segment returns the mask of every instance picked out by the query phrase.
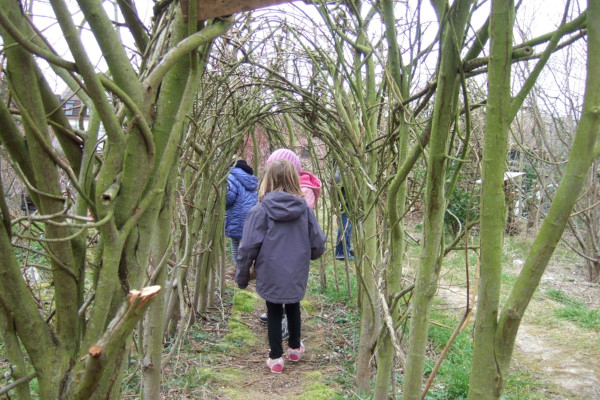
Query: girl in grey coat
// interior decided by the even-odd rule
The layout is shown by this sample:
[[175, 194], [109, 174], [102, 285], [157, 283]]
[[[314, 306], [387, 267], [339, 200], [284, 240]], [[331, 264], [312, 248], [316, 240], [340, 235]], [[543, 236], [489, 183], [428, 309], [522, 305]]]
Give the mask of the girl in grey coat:
[[301, 341], [301, 326], [300, 301], [305, 295], [310, 265], [310, 261], [319, 258], [325, 251], [325, 236], [319, 225], [313, 212], [302, 197], [297, 170], [288, 160], [277, 160], [268, 165], [259, 189], [259, 203], [248, 212], [244, 225], [243, 235], [238, 252], [238, 260], [235, 280], [241, 290], [247, 287], [250, 276], [250, 268], [254, 262], [256, 277], [256, 291], [266, 301], [268, 318], [267, 322], [270, 350], [267, 366], [275, 373], [281, 373], [284, 367], [281, 326], [284, 307], [288, 322], [289, 337], [288, 360], [297, 362], [305, 349]]

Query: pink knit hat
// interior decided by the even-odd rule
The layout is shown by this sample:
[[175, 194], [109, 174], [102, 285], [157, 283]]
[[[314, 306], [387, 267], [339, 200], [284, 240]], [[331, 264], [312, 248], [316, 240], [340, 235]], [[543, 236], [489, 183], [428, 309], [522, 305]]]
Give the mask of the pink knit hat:
[[289, 161], [294, 165], [297, 170], [299, 175], [302, 171], [301, 162], [297, 155], [292, 151], [288, 149], [282, 148], [274, 151], [269, 157], [266, 162], [267, 165], [272, 162], [279, 159], [283, 159]]

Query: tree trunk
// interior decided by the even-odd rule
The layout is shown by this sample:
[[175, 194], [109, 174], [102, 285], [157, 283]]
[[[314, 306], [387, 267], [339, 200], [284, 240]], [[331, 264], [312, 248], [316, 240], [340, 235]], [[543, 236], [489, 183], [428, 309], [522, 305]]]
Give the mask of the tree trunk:
[[424, 233], [423, 246], [415, 283], [413, 306], [409, 332], [408, 352], [403, 394], [404, 400], [416, 400], [421, 398], [421, 392], [431, 303], [437, 289], [437, 284], [442, 258], [442, 241], [444, 229], [444, 217], [446, 206], [445, 187], [449, 133], [457, 111], [460, 77], [459, 73], [461, 62], [459, 54], [462, 43], [456, 41], [463, 37], [472, 2], [468, 1], [458, 1], [453, 4], [444, 20], [440, 16], [443, 12], [438, 11], [442, 32], [440, 53], [441, 57], [433, 115], [426, 183], [426, 194], [424, 208]]
[[[148, 58], [143, 65], [151, 72], [143, 78], [137, 76], [110, 18], [105, 13], [100, 2], [78, 2], [110, 68], [106, 75], [99, 75], [89, 59], [69, 10], [62, 0], [50, 1], [74, 62], [62, 61], [42, 44], [28, 44], [29, 38], [36, 37], [21, 11], [18, 3], [0, 0], [0, 29], [8, 62], [6, 77], [23, 125], [24, 136], [12, 119], [7, 104], [0, 105], [0, 118], [4, 124], [0, 136], [14, 163], [21, 171], [40, 214], [38, 220], [44, 222], [42, 239], [52, 271], [53, 292], [52, 319], [40, 312], [19, 271], [8, 230], [0, 231], [0, 253], [4, 261], [0, 266], [0, 307], [3, 321], [12, 321], [12, 331], [6, 323], [1, 325], [3, 337], [17, 337], [35, 370], [41, 399], [119, 399], [132, 332], [150, 301], [161, 289], [142, 288], [156, 231], [162, 235], [156, 249], [165, 249], [171, 225], [170, 211], [165, 210], [167, 218], [159, 218], [159, 205], [172, 203], [174, 180], [167, 182], [176, 162], [186, 114], [190, 111], [203, 66], [196, 48], [207, 54], [212, 40], [231, 26], [232, 20], [219, 20], [199, 31], [203, 24], [175, 22], [183, 35], [170, 35], [172, 42], [159, 41], [158, 54], [140, 49]], [[56, 69], [67, 70], [72, 76], [68, 81], [91, 109], [91, 123], [87, 134], [74, 131], [31, 54], [47, 59]], [[88, 269], [85, 240], [86, 228], [98, 228], [100, 245], [96, 249], [92, 286], [88, 294], [83, 291]], [[172, 20], [180, 7], [173, 5], [162, 10], [169, 18], [157, 18], [157, 24]], [[72, 214], [70, 202], [63, 193], [68, 191], [76, 196], [76, 212]], [[96, 140], [100, 121], [106, 134], [101, 146]], [[154, 364], [159, 365], [162, 345], [154, 346]], [[160, 342], [163, 329], [158, 318], [155, 342]], [[131, 29], [136, 39], [143, 39], [144, 29]], [[51, 141], [50, 126], [58, 139], [57, 143]], [[88, 208], [94, 217], [93, 221], [86, 219]], [[4, 222], [10, 222], [10, 216], [3, 211]], [[182, 68], [177, 62], [188, 57]], [[149, 41], [137, 40], [140, 47]], [[146, 391], [156, 396], [156, 388]], [[84, 304], [84, 293], [91, 304]], [[176, 46], [184, 40], [188, 46]], [[60, 187], [65, 180], [70, 187]], [[18, 359], [10, 361], [19, 367]]]
[[506, 224], [505, 213], [497, 210], [506, 210], [504, 191], [505, 158], [509, 125], [508, 115], [510, 111], [510, 79], [511, 65], [509, 56], [512, 51], [512, 29], [514, 21], [514, 3], [494, 1], [492, 5], [491, 30], [491, 53], [489, 67], [488, 91], [489, 95], [483, 158], [483, 175], [481, 205], [481, 221], [480, 240], [481, 244], [479, 294], [474, 335], [474, 367], [472, 368], [469, 395], [474, 399], [494, 398], [500, 393], [503, 383], [502, 378], [495, 373], [497, 367], [494, 356], [495, 345], [494, 338], [497, 327], [498, 304], [500, 294], [503, 233]]
[[559, 28], [526, 83], [516, 97], [510, 100], [510, 54], [514, 6], [506, 7], [506, 1], [493, 1], [492, 6], [492, 40], [489, 88], [489, 105], [484, 162], [481, 238], [481, 271], [478, 308], [474, 333], [474, 351], [468, 399], [499, 399], [506, 383], [518, 328], [528, 304], [540, 282], [542, 275], [561, 236], [594, 157], [594, 147], [597, 141], [600, 124], [600, 78], [589, 69], [600, 61], [600, 32], [598, 28], [600, 21], [600, 4], [591, 0], [588, 11], [588, 69], [583, 115], [577, 130], [577, 135], [558, 191], [499, 318], [497, 319], [500, 290], [503, 224], [497, 216], [503, 194], [498, 188], [502, 188], [504, 157], [498, 157], [506, 146], [506, 140], [510, 123], [536, 78], [565, 28]]
[[[402, 289], [404, 253], [404, 228], [402, 219], [405, 213], [406, 195], [406, 182], [397, 167], [396, 175], [390, 185], [387, 194], [388, 227], [390, 232], [389, 250], [389, 259], [385, 272], [385, 291], [383, 297], [393, 325], [393, 331], [386, 325], [387, 332], [379, 341], [377, 355], [377, 370], [373, 395], [373, 400], [387, 400], [390, 394], [395, 366], [396, 352], [392, 339], [396, 334], [401, 316], [398, 306], [399, 302], [396, 296]], [[403, 68], [398, 44], [393, 3], [390, 1], [382, 1], [382, 7], [383, 17], [386, 28], [386, 39], [388, 43], [388, 64], [389, 72], [392, 78], [388, 83], [391, 87], [390, 93], [393, 100], [391, 108], [396, 109], [393, 105], [398, 104], [409, 95], [410, 70]], [[398, 167], [407, 157], [409, 130], [407, 122], [411, 119], [407, 112], [391, 113], [388, 123], [390, 137], [397, 131], [399, 136], [397, 162]]]
[[[360, 219], [354, 218], [357, 231], [358, 241], [362, 242], [362, 246], [357, 253], [361, 256], [357, 266], [360, 282], [360, 288], [363, 296], [360, 305], [361, 311], [361, 320], [359, 344], [356, 366], [356, 376], [357, 388], [363, 393], [369, 393], [371, 373], [370, 364], [377, 342], [378, 335], [381, 327], [381, 320], [379, 312], [379, 299], [376, 279], [382, 274], [381, 258], [377, 241], [377, 209], [378, 197], [376, 193], [368, 183], [376, 180], [377, 172], [377, 154], [370, 152], [365, 152], [360, 159], [361, 167], [366, 171], [367, 179], [363, 179], [358, 191], [366, 211]], [[376, 92], [375, 65], [373, 57], [366, 57], [361, 50], [354, 53], [354, 65], [358, 102], [361, 112], [360, 125], [363, 131], [363, 140], [368, 143], [374, 140], [377, 136]], [[360, 32], [357, 41], [359, 47], [366, 45], [366, 32]], [[352, 214], [356, 215], [356, 203], [352, 208]], [[352, 190], [346, 194], [352, 196]]]
[[568, 219], [585, 183], [585, 178], [595, 158], [600, 128], [600, 77], [596, 72], [596, 67], [600, 61], [600, 2], [589, 0], [588, 5], [587, 18], [588, 40], [586, 85], [582, 116], [578, 124], [576, 137], [571, 150], [564, 174], [554, 200], [528, 255], [522, 270], [507, 300], [499, 319], [498, 330], [496, 335], [497, 349], [500, 370], [504, 377], [508, 372], [519, 325], [529, 302], [538, 286], [544, 271], [564, 231]]

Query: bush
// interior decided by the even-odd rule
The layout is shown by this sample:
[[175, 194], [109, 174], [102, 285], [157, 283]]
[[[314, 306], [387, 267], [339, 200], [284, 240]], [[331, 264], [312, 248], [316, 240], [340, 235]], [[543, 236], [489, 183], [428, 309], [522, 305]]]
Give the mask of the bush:
[[463, 230], [467, 221], [472, 222], [479, 218], [479, 195], [475, 196], [473, 191], [468, 191], [458, 186], [457, 185], [452, 193], [444, 218], [445, 225], [455, 236], [462, 228]]

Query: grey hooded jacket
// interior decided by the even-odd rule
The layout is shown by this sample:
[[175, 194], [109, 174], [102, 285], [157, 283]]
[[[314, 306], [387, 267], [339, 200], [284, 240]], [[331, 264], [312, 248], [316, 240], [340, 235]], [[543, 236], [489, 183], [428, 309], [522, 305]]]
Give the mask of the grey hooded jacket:
[[274, 191], [265, 195], [263, 199], [249, 211], [246, 217], [243, 234], [238, 251], [238, 264], [235, 280], [241, 289], [248, 286], [250, 268], [254, 261], [256, 276], [256, 291], [264, 299], [272, 303], [287, 304], [299, 302], [305, 295], [310, 265], [310, 261], [318, 258], [325, 252], [325, 236], [319, 225], [313, 212], [304, 199], [281, 191]]

